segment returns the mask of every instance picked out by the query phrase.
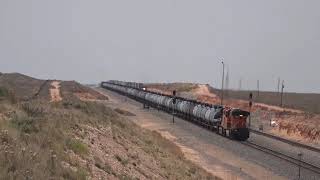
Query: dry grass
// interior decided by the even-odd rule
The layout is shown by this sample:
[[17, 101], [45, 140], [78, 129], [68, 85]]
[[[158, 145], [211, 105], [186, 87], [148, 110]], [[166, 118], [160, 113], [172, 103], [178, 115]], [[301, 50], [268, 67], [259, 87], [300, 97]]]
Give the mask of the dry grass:
[[[77, 154], [85, 155], [89, 153], [86, 145], [73, 138], [73, 131], [80, 123], [96, 125], [105, 123], [103, 117], [109, 120], [111, 116], [108, 108], [93, 104], [89, 105], [80, 101], [76, 101], [68, 104], [75, 104], [66, 110], [65, 103], [55, 104], [50, 104], [46, 102], [37, 100], [14, 104], [2, 99], [1, 103], [1, 112], [5, 117], [0, 119], [0, 158], [2, 163], [0, 165], [0, 177], [7, 179], [24, 179], [27, 177], [35, 179], [47, 179], [52, 178], [57, 179], [61, 178], [68, 179], [85, 179], [84, 175], [85, 167], [78, 167], [76, 172], [63, 168], [60, 162], [65, 161], [70, 161], [66, 154], [66, 150], [70, 150]], [[81, 116], [89, 120], [82, 121]], [[98, 116], [101, 118], [96, 118]]]
[[78, 98], [82, 96], [85, 98], [93, 99], [100, 100], [108, 100], [108, 97], [107, 97], [92, 89], [88, 87], [82, 85], [74, 81], [65, 81], [61, 82], [61, 92], [63, 97], [70, 97], [72, 96]]
[[177, 93], [188, 92], [189, 92], [197, 88], [198, 86], [197, 84], [189, 83], [160, 83], [158, 84], [146, 84], [145, 86], [150, 89], [157, 89], [161, 90], [170, 94], [172, 94], [172, 93], [175, 89]]
[[76, 139], [67, 139], [66, 143], [67, 147], [75, 153], [81, 155], [87, 155], [89, 151], [87, 145], [81, 142], [80, 140]]

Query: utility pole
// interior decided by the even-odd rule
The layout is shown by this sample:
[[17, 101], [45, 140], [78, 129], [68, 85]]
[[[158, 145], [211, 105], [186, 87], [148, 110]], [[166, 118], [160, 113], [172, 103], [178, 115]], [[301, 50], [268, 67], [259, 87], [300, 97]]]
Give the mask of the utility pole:
[[284, 79], [282, 82], [281, 95], [281, 101], [280, 106], [283, 107], [283, 96], [284, 86], [285, 88], [284, 83]]
[[228, 98], [229, 94], [229, 80], [230, 82], [229, 75], [229, 68], [227, 65], [227, 71], [225, 81], [225, 88], [226, 92], [225, 93], [225, 97]]
[[173, 125], [175, 122], [175, 111], [176, 97], [176, 92], [174, 89], [173, 94], [173, 103], [172, 101], [173, 105], [172, 114], [173, 115], [172, 119]]
[[261, 81], [257, 80], [257, 100], [259, 98], [260, 88], [260, 82]]
[[[146, 109], [146, 104], [144, 100], [143, 103], [143, 109]], [[146, 91], [146, 88], [143, 88], [143, 91]]]
[[301, 162], [303, 153], [302, 155], [301, 151], [298, 155], [299, 159], [299, 166], [298, 179], [300, 180], [301, 178]]
[[278, 95], [280, 92], [280, 76], [278, 79], [277, 90]]
[[242, 88], [242, 78], [240, 78], [239, 81], [239, 92]]
[[222, 82], [221, 95], [221, 105], [223, 105], [224, 91], [224, 68], [225, 64], [224, 63], [222, 59], [222, 63], [221, 61], [223, 70], [222, 78]]
[[249, 120], [249, 128], [251, 128], [251, 111], [253, 103], [252, 100], [253, 100], [253, 96], [252, 92], [250, 92], [249, 97], [249, 113], [250, 111]]

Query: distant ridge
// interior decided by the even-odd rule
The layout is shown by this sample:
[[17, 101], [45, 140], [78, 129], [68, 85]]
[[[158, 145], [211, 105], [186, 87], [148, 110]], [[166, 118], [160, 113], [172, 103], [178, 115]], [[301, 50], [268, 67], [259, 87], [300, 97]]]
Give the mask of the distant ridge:
[[[51, 100], [50, 92], [51, 84], [54, 80], [43, 80], [35, 78], [19, 73], [5, 73], [0, 76], [0, 88], [4, 88], [13, 93], [16, 99], [20, 101], [27, 101], [33, 99], [38, 99]], [[97, 100], [107, 100], [108, 98], [90, 88], [83, 85], [75, 81], [60, 81], [62, 86], [61, 88], [63, 96], [69, 97], [86, 99]]]
[[43, 80], [38, 79], [19, 73], [3, 73], [0, 77], [0, 87], [6, 88], [10, 91], [14, 92], [15, 96], [18, 100], [27, 100], [29, 99], [36, 94], [41, 86], [45, 81]]

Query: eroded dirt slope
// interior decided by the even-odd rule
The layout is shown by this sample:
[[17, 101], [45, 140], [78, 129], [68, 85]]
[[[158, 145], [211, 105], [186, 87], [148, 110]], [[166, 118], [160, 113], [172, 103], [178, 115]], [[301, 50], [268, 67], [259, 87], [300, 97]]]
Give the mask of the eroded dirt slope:
[[51, 87], [50, 90], [51, 102], [58, 102], [62, 100], [62, 99], [60, 91], [60, 82], [58, 81], [55, 81], [51, 82], [52, 89]]

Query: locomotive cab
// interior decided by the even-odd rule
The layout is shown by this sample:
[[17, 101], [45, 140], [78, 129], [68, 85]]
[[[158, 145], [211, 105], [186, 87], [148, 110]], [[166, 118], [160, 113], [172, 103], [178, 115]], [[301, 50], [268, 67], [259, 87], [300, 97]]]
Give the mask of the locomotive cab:
[[223, 111], [221, 126], [223, 134], [232, 138], [233, 139], [245, 141], [246, 140], [249, 138], [249, 130], [247, 126], [247, 119], [250, 115], [250, 113], [249, 112], [234, 108], [226, 107], [225, 107]]

